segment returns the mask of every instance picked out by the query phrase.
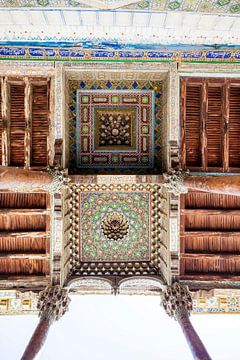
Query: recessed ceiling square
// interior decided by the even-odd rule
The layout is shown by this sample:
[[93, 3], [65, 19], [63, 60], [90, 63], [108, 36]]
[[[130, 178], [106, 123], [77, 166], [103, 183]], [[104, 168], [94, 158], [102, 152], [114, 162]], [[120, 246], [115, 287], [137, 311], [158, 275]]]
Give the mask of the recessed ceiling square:
[[75, 184], [71, 186], [70, 203], [70, 218], [71, 226], [69, 246], [70, 257], [69, 261], [69, 271], [74, 275], [105, 275], [158, 274], [160, 270], [159, 257], [161, 226], [159, 219], [157, 223], [157, 214], [161, 214], [161, 186], [157, 184], [129, 184], [109, 183], [107, 184]]
[[93, 262], [96, 261], [150, 261], [150, 246], [151, 228], [150, 220], [151, 196], [150, 192], [139, 192], [85, 192], [79, 194], [80, 212], [79, 216], [81, 220], [80, 225], [80, 260]]
[[77, 149], [77, 167], [80, 168], [140, 168], [153, 168], [154, 162], [154, 91], [149, 90], [77, 90], [77, 125], [76, 129]]
[[97, 151], [108, 151], [110, 150], [115, 151], [137, 151], [136, 145], [137, 141], [136, 125], [137, 119], [137, 109], [134, 107], [116, 107], [104, 108], [94, 108], [94, 150]]

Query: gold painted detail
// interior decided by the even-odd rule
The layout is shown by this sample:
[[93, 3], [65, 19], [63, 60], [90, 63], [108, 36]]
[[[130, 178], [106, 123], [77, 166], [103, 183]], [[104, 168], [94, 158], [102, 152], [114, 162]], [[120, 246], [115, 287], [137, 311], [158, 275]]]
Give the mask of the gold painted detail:
[[37, 313], [37, 308], [38, 294], [30, 291], [25, 292], [21, 292], [14, 290], [0, 290], [0, 315], [17, 315], [28, 314], [32, 315]]

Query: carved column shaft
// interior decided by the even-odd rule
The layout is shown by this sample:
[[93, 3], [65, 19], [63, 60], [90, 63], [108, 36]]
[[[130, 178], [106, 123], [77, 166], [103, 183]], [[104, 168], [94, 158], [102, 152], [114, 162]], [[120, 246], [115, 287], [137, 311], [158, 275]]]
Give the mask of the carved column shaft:
[[51, 324], [50, 320], [48, 319], [40, 319], [40, 320], [35, 330], [21, 359], [22, 360], [30, 360], [34, 359], [44, 344], [46, 340]]
[[64, 172], [57, 169], [48, 169], [46, 172], [34, 171], [12, 167], [8, 167], [0, 166], [0, 191], [13, 191], [17, 192], [40, 191], [47, 191], [51, 193], [58, 192], [64, 186], [68, 183], [68, 180], [64, 174]]
[[199, 336], [195, 330], [191, 322], [188, 314], [185, 308], [179, 308], [176, 312], [176, 319], [180, 325], [183, 332], [190, 348], [193, 355], [194, 359], [199, 360], [211, 360], [210, 356], [208, 354], [206, 349]]
[[162, 295], [162, 304], [167, 314], [177, 320], [181, 327], [193, 355], [194, 359], [199, 360], [211, 360], [209, 355], [201, 340], [190, 321], [189, 316], [191, 312], [192, 308], [192, 300], [191, 295], [187, 287], [176, 283], [171, 286], [168, 286]]
[[21, 359], [22, 360], [30, 360], [34, 359], [44, 344], [46, 340], [48, 332], [52, 323], [60, 319], [65, 313], [68, 309], [69, 304], [70, 300], [68, 296], [68, 292], [58, 285], [56, 286], [49, 286], [41, 292], [39, 296], [38, 305], [40, 320]]

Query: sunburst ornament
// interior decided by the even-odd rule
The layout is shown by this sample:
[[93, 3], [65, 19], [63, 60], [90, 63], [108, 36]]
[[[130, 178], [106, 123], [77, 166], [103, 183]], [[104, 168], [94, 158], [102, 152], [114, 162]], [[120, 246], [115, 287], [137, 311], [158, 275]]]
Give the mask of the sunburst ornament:
[[107, 215], [103, 220], [101, 226], [103, 233], [108, 238], [106, 239], [118, 241], [116, 240], [121, 240], [127, 235], [129, 227], [129, 224], [127, 220], [123, 214], [116, 212], [112, 212]]

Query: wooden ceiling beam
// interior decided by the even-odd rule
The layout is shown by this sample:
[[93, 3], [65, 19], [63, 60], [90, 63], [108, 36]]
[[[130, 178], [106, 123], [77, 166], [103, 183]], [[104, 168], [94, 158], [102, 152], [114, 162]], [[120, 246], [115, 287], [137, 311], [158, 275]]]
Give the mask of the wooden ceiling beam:
[[179, 278], [182, 280], [188, 280], [207, 281], [230, 281], [228, 280], [235, 281], [239, 281], [240, 279], [240, 275], [235, 275], [228, 273], [230, 274], [225, 273], [216, 275], [214, 272], [214, 274], [209, 272], [210, 273], [203, 273], [195, 272], [197, 273], [185, 274]]
[[204, 231], [186, 231], [182, 233], [181, 233], [180, 237], [182, 238], [189, 237], [211, 237], [239, 237], [240, 240], [240, 232], [238, 231], [218, 231], [206, 231], [202, 230]]
[[19, 232], [3, 231], [5, 232], [0, 232], [0, 238], [2, 238], [15, 237], [16, 239], [29, 238], [35, 239], [36, 238], [49, 238], [50, 236], [50, 232], [38, 231], [33, 231]]
[[0, 253], [0, 259], [17, 259], [22, 260], [20, 259], [26, 260], [24, 259], [31, 260], [49, 260], [49, 255], [48, 255], [45, 253], [39, 253], [35, 252], [27, 253], [18, 253], [12, 252], [8, 253], [4, 252], [5, 253]]
[[[38, 282], [43, 281], [44, 286], [48, 285], [50, 277], [49, 275], [33, 275], [29, 274], [19, 275], [15, 275], [11, 274], [11, 275], [0, 274], [0, 286], [1, 284], [2, 286], [1, 281], [6, 281], [4, 282], [9, 283], [9, 281], [17, 281], [20, 286], [20, 284], [22, 285], [25, 283], [29, 283], [31, 288], [33, 286], [35, 282]], [[10, 283], [9, 285], [4, 288], [10, 289]]]
[[240, 209], [181, 209], [181, 215], [187, 215], [198, 216], [198, 217], [202, 215], [205, 216], [217, 216], [221, 215], [226, 216], [240, 216]]
[[5, 209], [0, 209], [0, 217], [1, 215], [5, 215], [12, 216], [10, 215], [17, 216], [15, 215], [22, 216], [30, 216], [35, 215], [33, 216], [40, 215], [49, 215], [49, 210], [43, 209], [21, 209], [3, 208]]
[[240, 263], [240, 252], [239, 255], [233, 254], [235, 255], [229, 255], [220, 253], [216, 254], [212, 253], [206, 253], [196, 252], [194, 253], [185, 253], [181, 255], [182, 259], [189, 259], [189, 258], [193, 259], [193, 258], [201, 260], [202, 260], [203, 257], [205, 259], [210, 258], [214, 260], [230, 260], [239, 261]]

